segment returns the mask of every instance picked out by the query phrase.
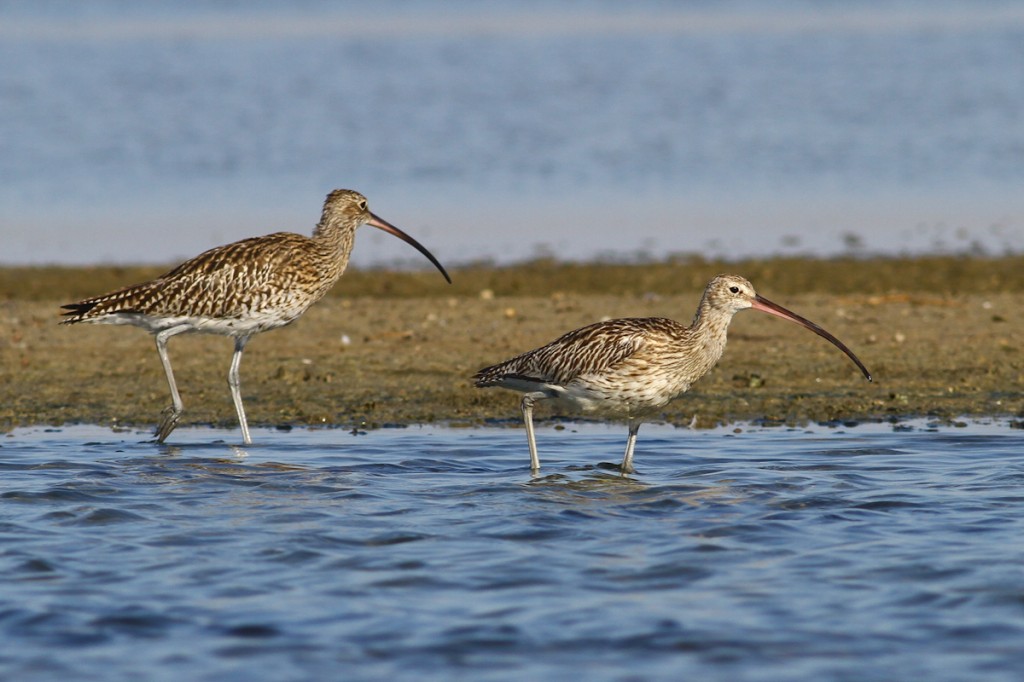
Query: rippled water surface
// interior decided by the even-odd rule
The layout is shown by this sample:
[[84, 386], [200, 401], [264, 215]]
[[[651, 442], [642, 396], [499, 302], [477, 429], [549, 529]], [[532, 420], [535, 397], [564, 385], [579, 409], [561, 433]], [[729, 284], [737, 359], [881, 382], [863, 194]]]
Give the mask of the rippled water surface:
[[652, 426], [640, 430], [636, 476], [624, 477], [598, 464], [619, 460], [625, 428], [590, 425], [539, 428], [543, 476], [531, 478], [521, 429], [395, 428], [358, 435], [336, 430], [257, 431], [257, 445], [241, 451], [234, 431], [178, 430], [173, 447], [147, 443], [148, 434], [87, 427], [20, 429], [0, 438], [0, 677], [5, 679], [206, 680], [291, 679], [730, 679], [1017, 679], [1024, 662], [1024, 432], [995, 423], [941, 428], [921, 424], [699, 431]]

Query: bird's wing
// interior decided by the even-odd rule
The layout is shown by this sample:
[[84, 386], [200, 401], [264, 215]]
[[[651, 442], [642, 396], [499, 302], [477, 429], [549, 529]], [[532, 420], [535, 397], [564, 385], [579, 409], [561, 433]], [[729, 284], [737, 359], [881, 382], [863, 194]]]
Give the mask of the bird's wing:
[[593, 324], [570, 332], [548, 344], [499, 364], [480, 370], [474, 377], [477, 387], [497, 385], [509, 380], [513, 380], [560, 385], [565, 385], [580, 376], [607, 371], [635, 354], [645, 346], [651, 333], [656, 332], [660, 322], [672, 322], [656, 318], [622, 318]]
[[273, 241], [262, 238], [251, 238], [213, 248], [190, 259], [155, 279], [63, 306], [66, 324], [117, 313], [136, 313], [149, 315], [228, 316], [252, 305], [253, 301], [264, 292], [275, 263], [287, 257], [288, 247], [279, 240]]

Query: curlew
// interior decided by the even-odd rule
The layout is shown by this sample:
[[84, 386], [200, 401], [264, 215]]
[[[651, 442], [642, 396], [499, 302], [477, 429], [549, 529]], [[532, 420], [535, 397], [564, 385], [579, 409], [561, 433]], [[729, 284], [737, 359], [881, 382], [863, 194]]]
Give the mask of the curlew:
[[748, 307], [795, 322], [826, 339], [848, 355], [870, 382], [872, 377], [862, 362], [836, 337], [810, 321], [758, 295], [749, 281], [736, 275], [718, 275], [706, 287], [691, 325], [687, 326], [667, 318], [623, 318], [596, 323], [568, 333], [546, 345], [480, 371], [473, 376], [477, 387], [501, 387], [523, 393], [521, 407], [529, 445], [532, 472], [540, 470], [532, 418], [533, 405], [539, 400], [550, 400], [562, 407], [626, 417], [628, 424], [627, 444], [620, 468], [623, 473], [633, 472], [632, 460], [637, 433], [644, 418], [687, 391], [693, 383], [706, 374], [720, 359], [727, 343], [727, 328], [734, 314]]
[[429, 259], [451, 283], [450, 277], [438, 260], [411, 236], [371, 213], [365, 197], [356, 191], [339, 189], [331, 192], [325, 200], [320, 220], [310, 237], [285, 231], [243, 240], [210, 249], [153, 280], [63, 306], [65, 318], [61, 324], [92, 323], [136, 325], [153, 334], [171, 394], [172, 404], [164, 410], [155, 437], [162, 443], [177, 425], [183, 410], [167, 350], [168, 339], [181, 333], [198, 332], [233, 337], [234, 351], [227, 380], [245, 444], [252, 444], [240, 390], [239, 367], [244, 347], [253, 335], [289, 324], [299, 317], [337, 282], [348, 264], [357, 228], [368, 223], [407, 242]]

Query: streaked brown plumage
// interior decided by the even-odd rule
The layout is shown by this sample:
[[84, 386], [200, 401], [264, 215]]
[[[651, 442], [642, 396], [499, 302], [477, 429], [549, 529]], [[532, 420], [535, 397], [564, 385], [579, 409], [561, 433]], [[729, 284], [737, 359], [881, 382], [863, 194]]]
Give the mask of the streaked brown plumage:
[[180, 333], [199, 332], [231, 336], [236, 342], [228, 380], [245, 444], [252, 443], [239, 388], [239, 363], [246, 343], [255, 334], [289, 324], [301, 315], [336, 283], [347, 267], [357, 228], [367, 223], [402, 239], [421, 252], [451, 281], [443, 266], [415, 239], [369, 212], [365, 197], [356, 191], [339, 189], [331, 192], [325, 200], [322, 216], [311, 237], [285, 232], [242, 240], [206, 251], [153, 280], [64, 306], [64, 324], [83, 322], [138, 325], [153, 334], [172, 396], [172, 405], [165, 410], [156, 437], [162, 443], [176, 426], [183, 408], [166, 350], [167, 339]]
[[539, 400], [553, 400], [558, 406], [627, 417], [629, 438], [620, 470], [631, 473], [636, 434], [644, 418], [687, 391], [692, 384], [707, 373], [720, 359], [726, 346], [728, 325], [736, 311], [752, 308], [793, 321], [829, 340], [850, 357], [870, 382], [870, 373], [853, 353], [834, 336], [807, 320], [759, 296], [747, 280], [736, 275], [719, 275], [711, 280], [705, 290], [692, 323], [689, 327], [667, 318], [625, 318], [596, 323], [570, 332], [546, 345], [480, 371], [473, 377], [477, 387], [503, 387], [523, 393], [521, 406], [529, 443], [532, 470], [539, 469], [532, 418], [533, 404]]

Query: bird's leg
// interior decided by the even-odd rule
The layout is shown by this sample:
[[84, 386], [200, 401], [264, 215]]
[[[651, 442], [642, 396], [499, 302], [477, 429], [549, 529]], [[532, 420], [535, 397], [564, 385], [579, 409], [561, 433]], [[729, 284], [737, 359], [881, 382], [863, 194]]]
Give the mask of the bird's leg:
[[176, 384], [167, 349], [167, 342], [170, 337], [181, 331], [177, 328], [171, 328], [160, 332], [155, 335], [156, 345], [165, 373], [171, 393], [172, 404], [162, 411], [162, 419], [156, 431], [157, 442], [163, 443], [177, 425], [183, 410], [183, 405]]
[[620, 467], [621, 473], [634, 473], [632, 462], [635, 444], [637, 436], [638, 430], [641, 424], [640, 420], [630, 419], [628, 423], [628, 434], [626, 447], [624, 457]]
[[523, 397], [521, 404], [521, 408], [526, 429], [530, 453], [531, 463], [531, 472], [537, 473], [540, 467], [535, 438], [532, 416], [532, 411], [535, 400], [531, 395], [528, 394]]
[[240, 362], [244, 348], [249, 338], [247, 335], [240, 337], [236, 337], [234, 352], [228, 376], [228, 383], [230, 388], [233, 401], [241, 428], [244, 444], [249, 445], [252, 443], [240, 391], [240, 383], [239, 370]]

